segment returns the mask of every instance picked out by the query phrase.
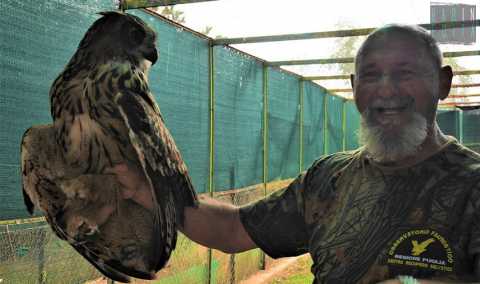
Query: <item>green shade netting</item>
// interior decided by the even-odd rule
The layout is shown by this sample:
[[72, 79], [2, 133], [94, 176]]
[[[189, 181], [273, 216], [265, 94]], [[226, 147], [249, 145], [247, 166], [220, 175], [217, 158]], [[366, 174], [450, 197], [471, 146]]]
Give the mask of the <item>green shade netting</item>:
[[460, 132], [458, 128], [459, 124], [458, 120], [459, 118], [459, 111], [453, 110], [445, 110], [439, 109], [437, 112], [437, 121], [440, 128], [444, 134], [453, 136], [459, 138], [459, 136]]
[[49, 89], [52, 82], [61, 71], [75, 51], [79, 42], [87, 29], [98, 17], [97, 12], [114, 9], [114, 1], [65, 1], [1, 0], [0, 5], [0, 38], [0, 68], [1, 72], [0, 81], [0, 87], [2, 91], [0, 97], [0, 120], [2, 124], [0, 135], [0, 219], [6, 219], [24, 217], [29, 216], [24, 207], [21, 191], [20, 170], [20, 141], [25, 130], [33, 125], [50, 123]]
[[343, 99], [338, 97], [329, 95], [327, 98], [327, 119], [326, 150], [326, 154], [342, 151], [343, 147], [343, 131], [342, 127], [343, 113]]
[[326, 95], [325, 89], [314, 83], [306, 81], [304, 82], [303, 109], [303, 170], [305, 170], [317, 159], [323, 154], [324, 148], [324, 103]]
[[462, 112], [463, 118], [463, 142], [469, 147], [478, 152], [480, 152], [480, 108], [475, 110], [466, 110]]
[[345, 150], [352, 150], [358, 148], [359, 145], [358, 140], [358, 132], [360, 125], [360, 115], [355, 105], [354, 101], [345, 101], [345, 127], [346, 125], [345, 132]]
[[274, 69], [269, 68], [268, 75], [268, 131], [269, 135], [268, 156], [269, 167], [268, 168], [268, 181], [282, 179], [296, 176], [299, 172], [299, 120], [300, 116], [299, 105], [299, 79], [291, 74]]
[[217, 46], [214, 50], [215, 66], [215, 157], [215, 191], [226, 190], [243, 187], [253, 184], [257, 184], [263, 182], [263, 138], [262, 134], [263, 120], [263, 68], [260, 62], [235, 51]]

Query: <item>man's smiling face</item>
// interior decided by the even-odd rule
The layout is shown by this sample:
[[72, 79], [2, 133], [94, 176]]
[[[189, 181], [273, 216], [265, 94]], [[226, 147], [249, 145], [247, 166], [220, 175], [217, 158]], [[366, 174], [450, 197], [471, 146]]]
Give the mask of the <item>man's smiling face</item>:
[[439, 97], [439, 74], [440, 68], [431, 55], [425, 44], [413, 36], [397, 32], [393, 32], [382, 35], [371, 40], [362, 50], [357, 59], [356, 66], [356, 74], [353, 82], [355, 103], [362, 116], [362, 123], [360, 131], [361, 142], [366, 145], [368, 151], [379, 161], [394, 161], [414, 154], [426, 138], [428, 134], [428, 129], [433, 123]]
[[367, 47], [357, 62], [355, 82], [354, 86], [355, 100], [358, 108], [361, 113], [368, 109], [374, 123], [387, 129], [393, 127], [401, 127], [410, 119], [413, 112], [417, 112], [424, 117], [429, 125], [433, 122], [438, 99], [438, 80], [439, 68], [428, 53], [426, 47], [409, 35], [393, 34], [376, 40]]

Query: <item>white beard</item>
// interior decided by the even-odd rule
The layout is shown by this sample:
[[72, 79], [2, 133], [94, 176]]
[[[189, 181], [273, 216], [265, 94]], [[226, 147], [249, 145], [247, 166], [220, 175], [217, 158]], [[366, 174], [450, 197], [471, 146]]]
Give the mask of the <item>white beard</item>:
[[361, 114], [361, 124], [358, 135], [360, 144], [365, 146], [365, 149], [374, 160], [380, 162], [389, 162], [398, 161], [404, 158], [415, 155], [415, 153], [419, 150], [420, 146], [425, 140], [427, 136], [427, 121], [423, 116], [416, 112], [412, 112], [410, 119], [404, 127], [398, 126], [396, 131], [385, 131], [383, 127], [376, 124], [372, 118], [369, 110], [368, 109]]

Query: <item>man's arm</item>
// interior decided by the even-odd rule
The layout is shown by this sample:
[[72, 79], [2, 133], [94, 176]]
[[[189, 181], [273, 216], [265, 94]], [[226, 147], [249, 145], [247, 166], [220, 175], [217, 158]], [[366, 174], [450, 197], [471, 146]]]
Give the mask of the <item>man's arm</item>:
[[[198, 208], [188, 207], [184, 208], [184, 227], [179, 230], [193, 241], [208, 247], [220, 250], [227, 253], [234, 253], [249, 250], [257, 247], [245, 230], [239, 215], [239, 208], [233, 205], [200, 195]], [[117, 175], [117, 179], [124, 187], [121, 194], [124, 199], [129, 198], [148, 209], [153, 208], [149, 189], [143, 177], [139, 174], [137, 170], [124, 164], [120, 164], [109, 170], [109, 172]]]
[[239, 208], [233, 205], [215, 200], [205, 196], [199, 196], [200, 201], [198, 208], [186, 207], [184, 212], [185, 216], [184, 223], [184, 227], [179, 229], [189, 238], [202, 245], [212, 248], [220, 250], [226, 253], [234, 253], [246, 251], [257, 247], [246, 231], [240, 219], [239, 212]]

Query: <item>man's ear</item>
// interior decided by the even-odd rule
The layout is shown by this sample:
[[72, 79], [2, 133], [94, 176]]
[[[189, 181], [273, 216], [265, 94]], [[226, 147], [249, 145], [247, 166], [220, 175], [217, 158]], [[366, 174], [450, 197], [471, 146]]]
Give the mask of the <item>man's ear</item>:
[[350, 74], [350, 81], [352, 89], [354, 89], [354, 82], [355, 78], [354, 74]]
[[447, 98], [451, 88], [453, 73], [451, 66], [447, 65], [443, 67], [442, 67], [440, 71], [439, 80], [439, 100], [443, 100]]

